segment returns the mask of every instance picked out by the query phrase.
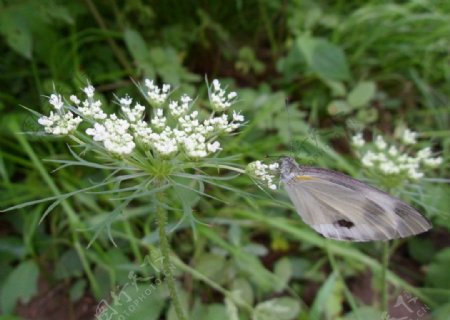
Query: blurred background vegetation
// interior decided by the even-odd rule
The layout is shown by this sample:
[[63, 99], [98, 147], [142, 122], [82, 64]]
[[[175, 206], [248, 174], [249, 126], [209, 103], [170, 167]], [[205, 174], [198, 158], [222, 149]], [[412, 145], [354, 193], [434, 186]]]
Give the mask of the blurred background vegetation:
[[[417, 181], [417, 193], [402, 196], [431, 218], [434, 228], [430, 233], [394, 242], [390, 264], [390, 315], [410, 319], [450, 319], [450, 235], [448, 174], [450, 89], [450, 2], [442, 0], [390, 1], [279, 1], [275, 0], [195, 1], [118, 1], [0, 0], [0, 177], [0, 208], [88, 187], [93, 182], [105, 178], [103, 172], [75, 167], [51, 173], [56, 167], [43, 159], [71, 159], [65, 141], [18, 133], [39, 130], [35, 120], [20, 104], [45, 114], [50, 109], [45, 98], [55, 90], [69, 95], [90, 81], [105, 99], [128, 93], [139, 96], [133, 81], [147, 77], [175, 85], [201, 99], [205, 97], [204, 77], [221, 79], [240, 94], [239, 106], [250, 123], [226, 144], [224, 155], [240, 155], [242, 165], [271, 153], [289, 153], [292, 137], [286, 124], [289, 116], [297, 159], [302, 163], [341, 171], [362, 178], [362, 169], [349, 144], [349, 137], [362, 129], [367, 137], [376, 132], [390, 137], [399, 126], [407, 126], [420, 133], [420, 142], [443, 156], [445, 163], [428, 178]], [[234, 303], [211, 285], [218, 285], [230, 292], [240, 291], [240, 299], [259, 311], [258, 319], [357, 319], [356, 310], [363, 319], [381, 319], [379, 308], [380, 244], [354, 244], [326, 241], [302, 223], [282, 192], [268, 195], [260, 191], [247, 176], [230, 181], [231, 191], [208, 189], [209, 194], [225, 200], [227, 204], [190, 195], [192, 213], [206, 225], [198, 225], [195, 238], [189, 225], [181, 224], [171, 236], [173, 252], [185, 263], [176, 266], [182, 300], [190, 309], [190, 319], [249, 319], [249, 313], [240, 309], [237, 318]], [[0, 309], [4, 315], [0, 319], [93, 319], [98, 301], [109, 298], [110, 291], [128, 282], [129, 271], [138, 269], [149, 249], [157, 245], [151, 201], [135, 202], [111, 226], [117, 247], [102, 232], [91, 247], [86, 247], [95, 232], [91, 228], [114, 208], [114, 202], [107, 196], [84, 193], [63, 201], [39, 224], [48, 203], [0, 214]], [[132, 312], [127, 319], [177, 319], [162, 288]], [[174, 213], [169, 220], [175, 226], [182, 216]], [[198, 280], [196, 272], [210, 278], [210, 284]], [[402, 299], [413, 309], [413, 313], [398, 302]], [[245, 197], [244, 192], [259, 194], [254, 197]], [[427, 315], [417, 316], [421, 307]]]

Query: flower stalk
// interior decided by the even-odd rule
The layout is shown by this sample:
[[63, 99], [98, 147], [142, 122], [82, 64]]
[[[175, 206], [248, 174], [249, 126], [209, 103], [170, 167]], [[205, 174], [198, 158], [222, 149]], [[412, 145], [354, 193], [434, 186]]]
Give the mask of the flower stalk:
[[162, 192], [158, 192], [156, 196], [157, 200], [156, 206], [157, 220], [159, 236], [161, 253], [163, 257], [162, 266], [163, 264], [163, 273], [165, 274], [169, 291], [170, 296], [175, 309], [175, 311], [179, 320], [187, 320], [184, 314], [178, 295], [176, 288], [175, 281], [171, 268], [170, 257], [170, 248], [165, 228], [167, 224], [167, 212], [161, 205], [164, 196]]

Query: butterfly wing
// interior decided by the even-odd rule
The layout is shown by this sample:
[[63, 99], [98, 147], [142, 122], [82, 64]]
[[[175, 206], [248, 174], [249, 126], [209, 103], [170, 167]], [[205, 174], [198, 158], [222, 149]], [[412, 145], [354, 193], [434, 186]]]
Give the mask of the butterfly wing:
[[283, 183], [299, 214], [303, 220], [318, 232], [328, 238], [339, 240], [364, 241], [383, 240], [406, 237], [424, 232], [431, 228], [431, 223], [415, 209], [402, 201], [393, 197], [382, 191], [367, 185], [346, 175], [334, 171], [315, 168], [301, 167], [301, 174]]

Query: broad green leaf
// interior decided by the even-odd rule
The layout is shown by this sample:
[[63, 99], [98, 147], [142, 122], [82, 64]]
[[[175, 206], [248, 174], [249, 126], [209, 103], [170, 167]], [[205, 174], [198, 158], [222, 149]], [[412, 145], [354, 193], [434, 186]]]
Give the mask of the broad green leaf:
[[197, 258], [195, 262], [195, 266], [196, 270], [204, 275], [209, 278], [215, 278], [220, 275], [221, 275], [224, 267], [225, 261], [225, 257], [216, 254], [204, 253]]
[[365, 106], [372, 100], [376, 92], [376, 87], [375, 83], [371, 82], [361, 82], [354, 87], [349, 94], [347, 98], [348, 102], [352, 107], [357, 108]]
[[201, 320], [213, 320], [211, 319], [218, 320], [229, 320], [227, 313], [226, 308], [223, 304], [211, 304], [206, 307], [206, 311], [202, 314], [202, 316]]
[[332, 91], [333, 98], [334, 97], [345, 97], [347, 93], [347, 91], [346, 87], [344, 83], [339, 81], [326, 81], [326, 83], [330, 88]]
[[235, 257], [237, 262], [237, 264], [242, 271], [251, 278], [254, 283], [264, 292], [272, 290], [274, 286], [275, 277], [270, 271], [266, 269], [258, 258], [252, 255], [248, 254], [240, 254]]
[[311, 308], [310, 313], [311, 319], [333, 318], [335, 310], [335, 300], [337, 295], [340, 288], [338, 280], [337, 273], [333, 272], [327, 279], [320, 289], [317, 295]]
[[[136, 265], [132, 263], [129, 259], [124, 253], [123, 251], [117, 248], [112, 248], [114, 249], [110, 249], [104, 257], [105, 263], [111, 267], [114, 271], [116, 280], [119, 283], [124, 283], [128, 281], [128, 275], [130, 271], [135, 269]], [[147, 270], [143, 267], [137, 271], [144, 271]]]
[[384, 319], [382, 316], [382, 312], [372, 307], [361, 307], [354, 311], [347, 313], [343, 319], [348, 320], [359, 320]]
[[290, 320], [296, 317], [300, 311], [300, 305], [299, 301], [293, 298], [287, 297], [281, 297], [265, 301], [257, 305], [252, 316], [252, 320], [271, 320], [275, 319], [280, 320]]
[[162, 288], [164, 285], [162, 282], [158, 284], [137, 285], [137, 287], [130, 283], [124, 287], [119, 291], [115, 293], [116, 299], [111, 302], [106, 302], [105, 300], [101, 300], [97, 307], [97, 311], [104, 310], [103, 313], [97, 313], [96, 316], [100, 319], [118, 319], [123, 318], [129, 320], [158, 320], [165, 304], [165, 299]]
[[86, 280], [82, 279], [81, 279], [77, 281], [71, 286], [69, 293], [69, 295], [71, 302], [75, 302], [80, 299], [83, 295], [85, 291], [86, 287]]
[[231, 299], [227, 298], [225, 300], [225, 304], [228, 317], [229, 320], [239, 320], [238, 309], [234, 302]]
[[19, 259], [24, 257], [26, 253], [26, 249], [23, 242], [20, 238], [11, 236], [6, 236], [1, 238], [0, 245], [0, 252], [3, 259], [7, 257], [15, 258], [19, 258]]
[[328, 112], [331, 116], [344, 115], [345, 115], [351, 112], [352, 110], [351, 106], [345, 101], [343, 100], [333, 100], [328, 104], [327, 108]]
[[374, 122], [378, 119], [379, 113], [378, 115], [378, 110], [374, 108], [366, 108], [358, 110], [356, 117], [356, 119], [366, 124], [369, 124]]
[[19, 300], [26, 303], [36, 294], [39, 271], [38, 267], [34, 261], [29, 260], [21, 263], [12, 271], [6, 279], [1, 291], [1, 304], [3, 312], [7, 314], [12, 313], [16, 305]]
[[276, 289], [278, 291], [280, 291], [284, 289], [287, 285], [292, 276], [293, 272], [292, 264], [289, 258], [288, 257], [284, 257], [279, 260], [276, 263], [274, 267], [274, 272], [276, 276], [280, 279], [280, 282]]
[[256, 256], [264, 256], [268, 253], [268, 249], [263, 245], [257, 243], [253, 243], [253, 242], [248, 244], [243, 247], [243, 251], [244, 251]]
[[433, 257], [436, 253], [437, 249], [434, 244], [431, 240], [416, 237], [410, 239], [407, 244], [409, 253], [415, 260], [423, 264], [429, 263]]
[[433, 318], [431, 319], [438, 320], [448, 320], [448, 317], [450, 313], [450, 302], [447, 303], [439, 307], [435, 310], [433, 310]]
[[83, 274], [83, 267], [78, 255], [75, 250], [72, 249], [67, 251], [61, 256], [56, 265], [54, 274], [57, 279], [65, 279], [74, 276], [78, 276]]
[[242, 278], [236, 278], [232, 283], [231, 287], [231, 291], [232, 291], [234, 296], [244, 301], [249, 305], [253, 305], [254, 300], [254, 296], [253, 289], [251, 285], [246, 279]]
[[445, 289], [450, 289], [450, 248], [447, 248], [438, 253], [434, 258], [432, 262], [428, 267], [428, 270], [426, 276], [426, 280], [427, 284], [433, 287]]
[[302, 37], [298, 38], [297, 43], [302, 53], [305, 57], [305, 59], [310, 70], [325, 80], [332, 80], [336, 81], [343, 80], [350, 80], [350, 73], [345, 55], [342, 49], [338, 46], [324, 39], [305, 36]]
[[139, 32], [133, 29], [127, 28], [124, 32], [123, 36], [124, 40], [129, 52], [133, 58], [138, 68], [144, 72], [146, 76], [150, 77], [154, 77], [155, 73], [154, 69], [151, 63], [150, 52], [147, 46], [145, 41]]
[[32, 55], [33, 39], [32, 34], [29, 28], [27, 21], [26, 16], [22, 11], [20, 6], [15, 7], [10, 7], [2, 12], [1, 11], [0, 18], [0, 32], [6, 39], [6, 41], [11, 48], [26, 58], [31, 59]]

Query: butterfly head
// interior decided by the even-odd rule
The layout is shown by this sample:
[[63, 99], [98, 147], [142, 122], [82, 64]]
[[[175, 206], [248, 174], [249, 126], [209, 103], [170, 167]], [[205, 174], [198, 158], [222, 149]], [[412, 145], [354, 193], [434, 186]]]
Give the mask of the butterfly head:
[[283, 157], [279, 160], [280, 168], [280, 173], [282, 181], [285, 182], [290, 180], [298, 175], [300, 170], [298, 165], [294, 158], [286, 156], [287, 157]]

